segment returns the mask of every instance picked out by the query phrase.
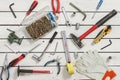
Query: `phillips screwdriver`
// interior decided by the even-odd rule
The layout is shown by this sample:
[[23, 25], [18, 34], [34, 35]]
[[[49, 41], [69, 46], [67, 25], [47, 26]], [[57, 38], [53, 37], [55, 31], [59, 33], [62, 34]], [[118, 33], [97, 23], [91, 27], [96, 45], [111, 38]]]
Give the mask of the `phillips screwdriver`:
[[53, 35], [50, 39], [47, 45], [44, 50], [40, 56], [34, 55], [32, 57], [34, 60], [38, 62], [41, 61], [41, 60], [45, 53], [50, 44], [52, 43], [58, 32], [55, 31]]
[[22, 24], [24, 20], [27, 16], [31, 14], [32, 10], [37, 6], [38, 2], [39, 1], [35, 0], [34, 1], [27, 12], [26, 13], [26, 14], [21, 23]]
[[103, 2], [103, 0], [100, 0], [96, 8], [96, 10], [92, 17], [92, 20], [94, 18], [96, 13], [99, 9], [101, 6]]
[[20, 55], [18, 58], [16, 58], [10, 62], [8, 66], [11, 67], [16, 66], [18, 63], [19, 62], [23, 59], [24, 59], [26, 55], [32, 51], [40, 45], [42, 44], [39, 44], [37, 45], [30, 50], [25, 54]]

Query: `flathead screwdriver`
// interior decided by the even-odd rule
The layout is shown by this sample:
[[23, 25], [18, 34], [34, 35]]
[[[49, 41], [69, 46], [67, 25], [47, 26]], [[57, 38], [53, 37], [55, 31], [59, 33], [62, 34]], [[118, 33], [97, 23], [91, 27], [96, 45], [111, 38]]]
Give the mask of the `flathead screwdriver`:
[[42, 44], [39, 44], [37, 45], [30, 50], [25, 54], [22, 54], [18, 57], [14, 59], [10, 62], [8, 66], [11, 67], [16, 66], [18, 63], [19, 62], [23, 59], [24, 59], [26, 55], [32, 51], [40, 45]]
[[26, 14], [22, 21], [20, 25], [21, 25], [26, 17], [31, 14], [32, 10], [35, 9], [36, 5], [37, 7], [38, 2], [39, 1], [35, 0], [34, 1], [27, 12], [26, 13]]

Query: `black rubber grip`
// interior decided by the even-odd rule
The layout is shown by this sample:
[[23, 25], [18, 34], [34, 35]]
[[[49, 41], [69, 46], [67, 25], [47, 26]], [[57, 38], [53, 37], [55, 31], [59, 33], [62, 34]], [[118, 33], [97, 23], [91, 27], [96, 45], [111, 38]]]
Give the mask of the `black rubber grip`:
[[53, 43], [52, 42], [57, 34], [58, 32], [55, 31], [53, 35], [49, 41], [49, 43]]
[[31, 70], [19, 69], [19, 73], [33, 73], [33, 71]]
[[98, 26], [98, 27], [102, 25], [106, 22], [111, 18], [117, 14], [117, 11], [113, 9], [112, 11], [100, 20], [95, 24]]

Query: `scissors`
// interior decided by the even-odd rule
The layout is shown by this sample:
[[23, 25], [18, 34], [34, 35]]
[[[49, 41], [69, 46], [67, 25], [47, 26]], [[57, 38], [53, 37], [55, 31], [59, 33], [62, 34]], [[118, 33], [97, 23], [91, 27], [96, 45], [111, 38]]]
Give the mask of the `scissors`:
[[3, 77], [2, 77], [4, 73], [7, 75], [6, 80], [9, 80], [10, 75], [9, 70], [8, 64], [7, 53], [5, 56], [4, 63], [2, 67], [2, 69], [0, 75], [0, 80], [3, 80]]

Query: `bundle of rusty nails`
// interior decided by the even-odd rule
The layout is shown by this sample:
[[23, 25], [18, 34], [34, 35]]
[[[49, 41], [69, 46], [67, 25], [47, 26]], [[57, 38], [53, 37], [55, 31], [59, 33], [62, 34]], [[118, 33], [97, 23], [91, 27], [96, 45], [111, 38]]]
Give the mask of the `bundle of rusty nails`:
[[[40, 19], [35, 21], [38, 23], [33, 23], [27, 27], [26, 28], [26, 29], [30, 35], [33, 39], [36, 39], [45, 33], [52, 29], [52, 25], [48, 19], [49, 18], [45, 16]], [[82, 48], [84, 46], [81, 41], [87, 36], [95, 30], [101, 26], [110, 19], [117, 14], [117, 11], [116, 10], [112, 10], [112, 11], [101, 19], [89, 29], [84, 33], [81, 36], [77, 37], [72, 33], [70, 34], [71, 38], [77, 47]], [[19, 57], [14, 59], [10, 62], [8, 66], [9, 68], [17, 65], [19, 62], [20, 61], [25, 58], [25, 56], [29, 53], [34, 49], [38, 47], [40, 45], [38, 45], [34, 47], [29, 51], [25, 54], [20, 55]], [[24, 38], [22, 38], [22, 39], [15, 35], [15, 32], [9, 29], [6, 30], [12, 31], [11, 32], [8, 37], [8, 41], [11, 43], [15, 42], [19, 44], [19, 46]], [[102, 29], [95, 38], [96, 40], [97, 38], [99, 42], [104, 36], [108, 34], [109, 30], [111, 30], [111, 26], [109, 25], [108, 24], [107, 28]], [[30, 70], [20, 69], [20, 67], [18, 67], [18, 76], [20, 72], [21, 73], [45, 73], [49, 74], [50, 72], [49, 70], [45, 71], [37, 70]], [[55, 32], [49, 41], [48, 44], [44, 50], [40, 57], [39, 57], [35, 55], [33, 56], [35, 60], [41, 61], [43, 54], [46, 53], [47, 47], [48, 49], [49, 43], [50, 45], [55, 37], [56, 37], [57, 33], [58, 32]], [[64, 17], [66, 21], [67, 26], [72, 26], [68, 15], [67, 14], [67, 13], [64, 7], [61, 7], [61, 9], [63, 13]], [[87, 17], [86, 13], [80, 9], [75, 5], [72, 3], [69, 4], [84, 16], [82, 20], [83, 22]], [[53, 62], [57, 62], [58, 70], [57, 74], [61, 73], [60, 72], [60, 63], [58, 59], [54, 59], [49, 61], [43, 66], [45, 66], [49, 63]], [[31, 8], [30, 8], [26, 14], [28, 16], [36, 6], [39, 3], [35, 0], [31, 6], [33, 7]], [[12, 8], [10, 7], [15, 4], [13, 2], [9, 7], [14, 17], [16, 18], [16, 16]], [[110, 44], [107, 45], [101, 48], [101, 50], [102, 50], [107, 47], [111, 45], [112, 43], [113, 42], [109, 39]], [[58, 43], [57, 41], [54, 52], [53, 51], [52, 55], [55, 55], [57, 49]], [[78, 30], [81, 24], [80, 23], [76, 23], [76, 28], [74, 29]], [[78, 52], [75, 52], [74, 55], [75, 59], [79, 58], [78, 57]], [[13, 52], [16, 53], [16, 52], [7, 45], [4, 45]], [[73, 12], [73, 15], [72, 13], [71, 17], [75, 17], [76, 13], [77, 12]], [[57, 3], [60, 7], [60, 1], [58, 0], [58, 3]], [[66, 43], [64, 43], [64, 47], [66, 48]], [[69, 51], [66, 51], [66, 55], [68, 52]], [[112, 59], [111, 56], [108, 58]], [[69, 63], [70, 63], [69, 59], [68, 62]], [[56, 16], [55, 13], [54, 16]], [[52, 5], [53, 7], [53, 4]], [[36, 34], [33, 34], [34, 33]], [[69, 66], [68, 67], [69, 69]]]

